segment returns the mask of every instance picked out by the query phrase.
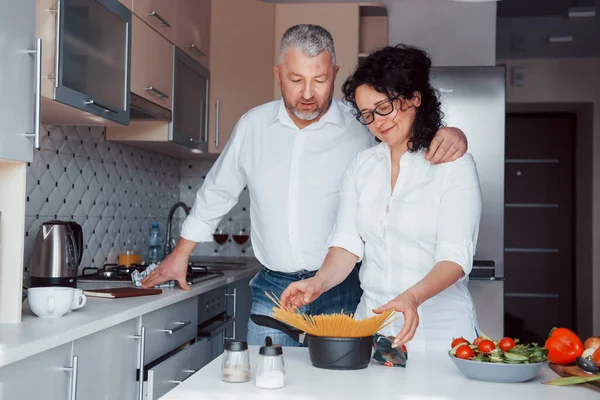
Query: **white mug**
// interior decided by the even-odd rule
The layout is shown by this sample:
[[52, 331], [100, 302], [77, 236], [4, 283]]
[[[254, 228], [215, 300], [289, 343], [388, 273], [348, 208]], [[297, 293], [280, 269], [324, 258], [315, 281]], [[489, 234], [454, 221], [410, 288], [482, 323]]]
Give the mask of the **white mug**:
[[74, 296], [71, 308], [71, 310], [75, 310], [81, 308], [85, 305], [87, 301], [87, 297], [83, 294], [83, 290], [81, 289], [74, 289]]
[[71, 310], [74, 302], [75, 289], [66, 287], [36, 287], [28, 289], [28, 303], [33, 313], [40, 318], [60, 318]]

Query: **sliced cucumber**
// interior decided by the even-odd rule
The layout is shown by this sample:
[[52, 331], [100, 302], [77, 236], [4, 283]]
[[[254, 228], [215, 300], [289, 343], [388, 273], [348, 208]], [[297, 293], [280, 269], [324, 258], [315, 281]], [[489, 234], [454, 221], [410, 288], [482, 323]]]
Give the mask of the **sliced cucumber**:
[[508, 352], [504, 354], [508, 363], [508, 361], [523, 362], [527, 361], [530, 359], [526, 356], [521, 354], [512, 353]]

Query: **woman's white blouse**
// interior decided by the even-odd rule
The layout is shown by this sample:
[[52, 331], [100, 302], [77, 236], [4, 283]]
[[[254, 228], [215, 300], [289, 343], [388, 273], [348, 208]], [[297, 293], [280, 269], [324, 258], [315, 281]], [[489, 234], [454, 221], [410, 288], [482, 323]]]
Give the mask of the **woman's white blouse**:
[[[328, 245], [346, 249], [364, 261], [359, 275], [364, 292], [356, 313], [357, 319], [373, 315], [371, 310], [388, 302], [421, 280], [441, 261], [453, 261], [462, 267], [465, 275], [459, 281], [421, 305], [418, 310], [420, 322], [415, 337], [408, 345], [409, 349], [448, 348], [452, 339], [461, 336], [473, 341], [477, 326], [475, 309], [467, 285], [478, 234], [482, 200], [478, 176], [474, 160], [469, 153], [453, 162], [434, 165], [425, 160], [425, 151], [406, 153], [401, 157], [399, 174], [393, 193], [391, 189], [391, 161], [389, 147], [384, 143], [359, 153], [346, 170], [341, 189], [336, 227]], [[381, 333], [394, 336], [398, 334], [403, 324], [402, 313], [399, 320]]]

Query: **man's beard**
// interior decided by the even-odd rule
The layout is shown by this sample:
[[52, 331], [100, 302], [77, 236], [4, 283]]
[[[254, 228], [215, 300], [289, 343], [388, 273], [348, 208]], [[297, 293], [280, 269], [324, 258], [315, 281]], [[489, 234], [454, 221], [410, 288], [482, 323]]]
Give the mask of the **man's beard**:
[[311, 121], [315, 119], [320, 115], [322, 111], [321, 108], [317, 107], [314, 112], [308, 113], [304, 113], [300, 111], [296, 108], [292, 110], [293, 114], [298, 118], [301, 120], [307, 121]]
[[329, 96], [325, 102], [322, 107], [317, 106], [315, 110], [311, 112], [302, 112], [296, 107], [292, 107], [286, 100], [283, 96], [284, 103], [287, 110], [295, 115], [299, 119], [305, 121], [312, 121], [316, 119], [327, 112], [331, 105], [333, 96], [333, 87]]

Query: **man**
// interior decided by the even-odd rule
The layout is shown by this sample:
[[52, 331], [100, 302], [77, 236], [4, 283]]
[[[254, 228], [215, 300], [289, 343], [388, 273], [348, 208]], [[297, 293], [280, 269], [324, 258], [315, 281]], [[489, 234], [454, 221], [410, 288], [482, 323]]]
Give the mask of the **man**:
[[[243, 188], [248, 186], [251, 200], [251, 240], [255, 256], [264, 267], [252, 280], [252, 313], [269, 315], [274, 304], [265, 296], [265, 291], [279, 296], [290, 283], [313, 276], [321, 265], [327, 251], [328, 236], [333, 231], [337, 210], [337, 196], [344, 171], [356, 154], [372, 146], [374, 137], [354, 117], [349, 107], [333, 98], [334, 82], [339, 68], [336, 64], [333, 39], [326, 29], [314, 25], [298, 25], [287, 30], [282, 38], [274, 71], [283, 98], [257, 107], [242, 116], [224, 150], [211, 169], [198, 193], [190, 214], [183, 223], [181, 236], [174, 251], [142, 283], [142, 287], [151, 287], [169, 280], [177, 280], [183, 289], [189, 289], [185, 277], [188, 259], [197, 242], [212, 241], [212, 234], [223, 216], [235, 205]], [[313, 314], [347, 312], [354, 312], [362, 294], [356, 267], [348, 278], [302, 310]], [[466, 139], [460, 130], [444, 127], [436, 136], [429, 149], [428, 159], [434, 163], [456, 160], [466, 152]], [[284, 345], [299, 345], [283, 333], [248, 322], [248, 344], [262, 344], [267, 334], [277, 343]]]

